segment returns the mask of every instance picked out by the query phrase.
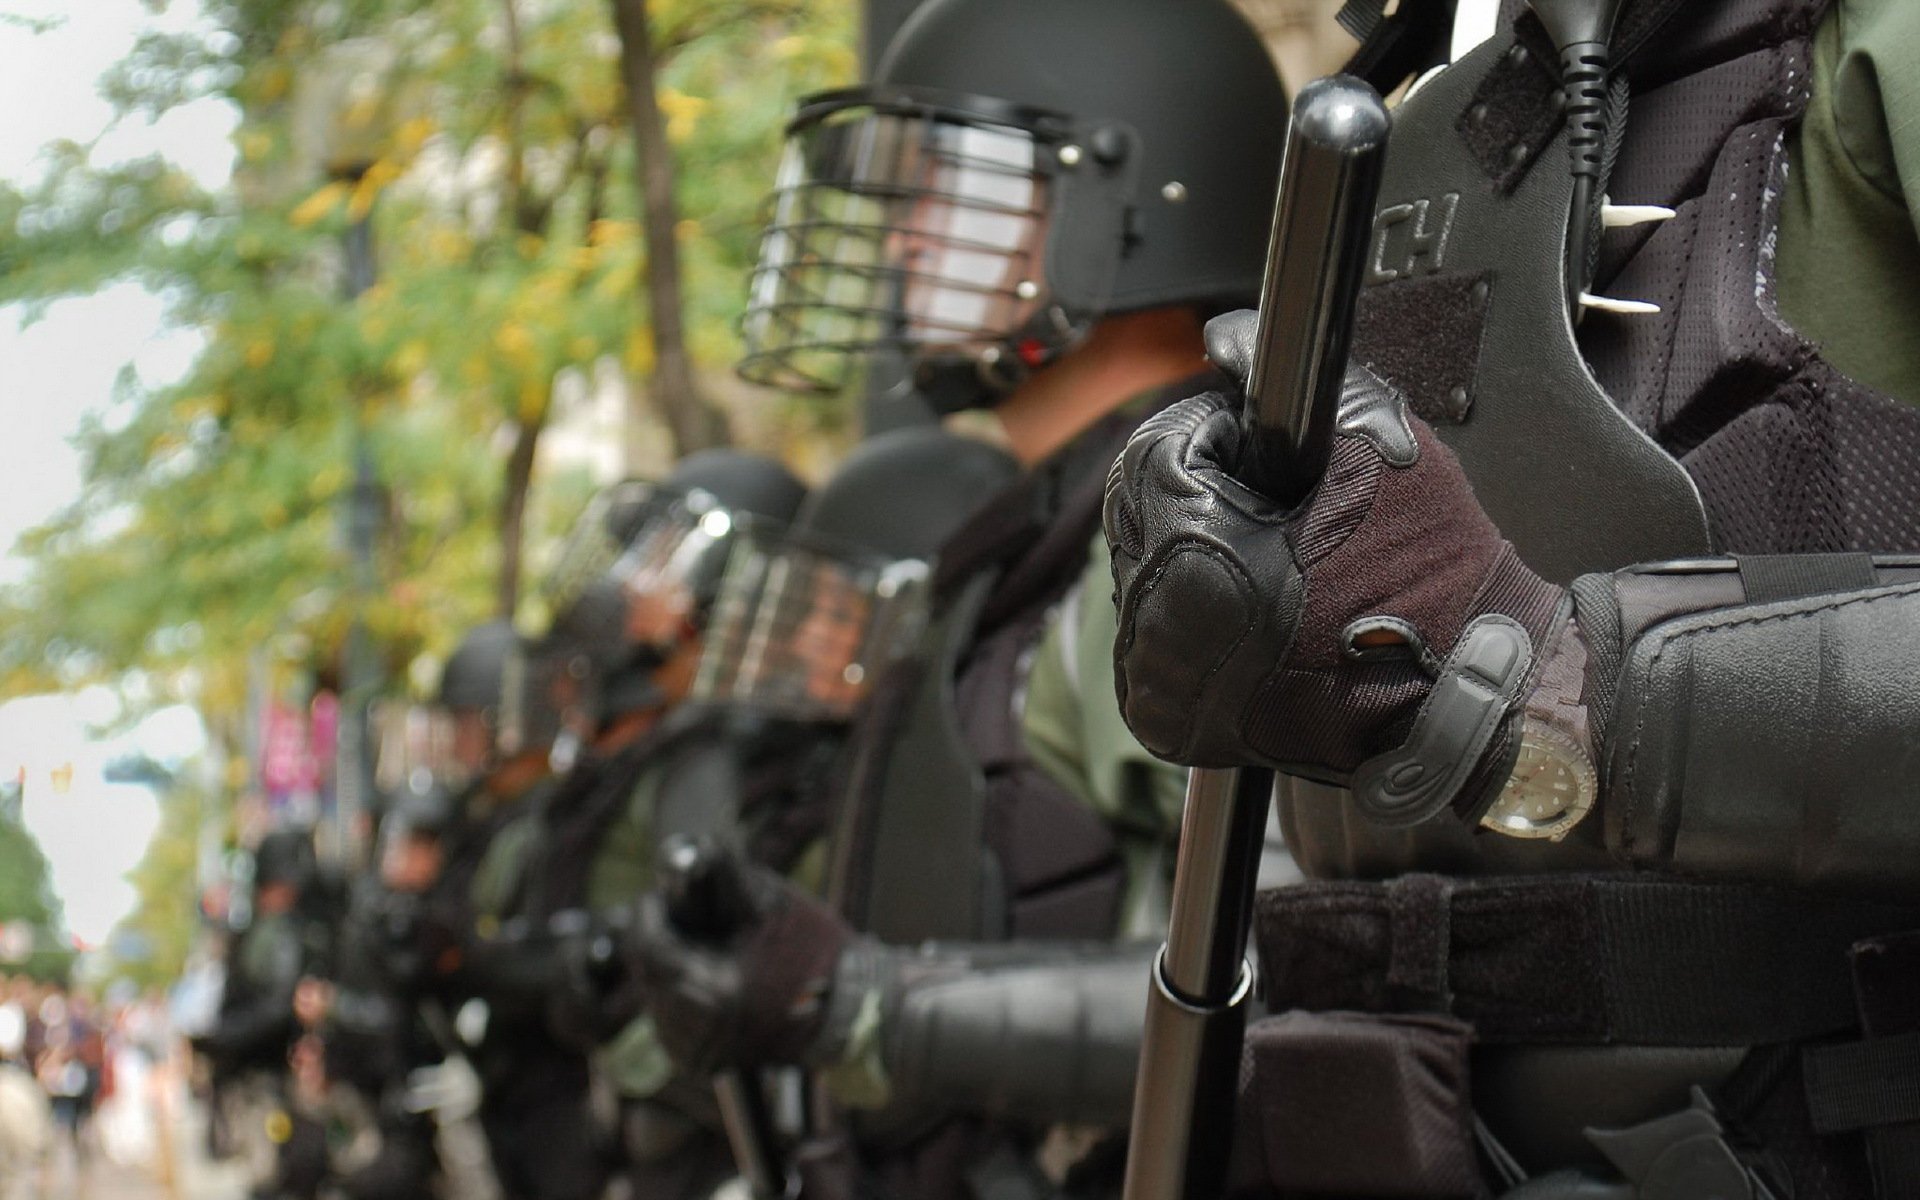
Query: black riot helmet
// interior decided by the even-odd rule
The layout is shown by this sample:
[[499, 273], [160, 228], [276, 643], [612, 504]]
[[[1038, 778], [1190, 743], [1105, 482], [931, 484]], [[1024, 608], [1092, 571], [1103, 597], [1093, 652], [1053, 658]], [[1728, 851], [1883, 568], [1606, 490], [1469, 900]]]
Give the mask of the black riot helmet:
[[680, 460], [662, 483], [661, 491], [682, 496], [697, 492], [707, 493], [721, 506], [733, 512], [782, 523], [790, 520], [806, 494], [806, 488], [783, 464], [766, 456], [728, 449], [712, 449], [695, 452]]
[[465, 634], [443, 668], [434, 712], [426, 715], [426, 727], [408, 756], [443, 786], [456, 790], [490, 773], [508, 759], [550, 747], [563, 728], [566, 706], [584, 672], [582, 651], [575, 644], [552, 638], [528, 640], [508, 621], [496, 619]]
[[437, 694], [438, 707], [451, 710], [476, 710], [497, 715], [506, 660], [518, 642], [518, 634], [509, 621], [497, 620], [479, 626], [465, 634], [444, 665]]
[[931, 560], [943, 542], [974, 510], [1019, 473], [1018, 464], [1005, 452], [982, 441], [953, 434], [937, 426], [917, 426], [885, 432], [866, 440], [851, 452], [828, 481], [807, 498], [794, 521], [794, 531], [897, 559]]
[[830, 480], [808, 498], [792, 528], [773, 536], [750, 535], [734, 546], [719, 593], [692, 694], [699, 701], [746, 707], [793, 720], [840, 721], [849, 719], [882, 669], [915, 641], [923, 624], [931, 560], [941, 545], [975, 509], [1019, 472], [1014, 459], [992, 446], [928, 426], [895, 430], [872, 438], [855, 450]]
[[919, 389], [941, 410], [990, 405], [1074, 344], [1104, 315], [1175, 305], [1234, 307], [1256, 301], [1288, 112], [1282, 84], [1260, 37], [1225, 0], [929, 0], [900, 28], [868, 85], [804, 98], [792, 123], [744, 319], [746, 379], [797, 390], [839, 390], [859, 356], [886, 348], [907, 354]]
[[423, 778], [408, 781], [402, 788], [388, 796], [382, 821], [382, 837], [414, 835], [439, 837], [448, 833], [460, 817], [461, 805], [458, 794], [435, 780]]
[[281, 828], [264, 835], [253, 851], [253, 884], [256, 890], [269, 885], [282, 883], [291, 885], [298, 891], [305, 891], [318, 877], [318, 863], [310, 832], [301, 828]]

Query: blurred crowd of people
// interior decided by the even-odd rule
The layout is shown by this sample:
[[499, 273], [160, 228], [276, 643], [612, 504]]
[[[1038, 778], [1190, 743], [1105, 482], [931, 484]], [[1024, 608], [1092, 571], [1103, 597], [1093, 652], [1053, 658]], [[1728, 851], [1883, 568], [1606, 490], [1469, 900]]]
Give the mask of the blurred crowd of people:
[[22, 975], [0, 976], [0, 1141], [5, 1144], [6, 1178], [40, 1172], [63, 1172], [68, 1179], [81, 1175], [98, 1156], [120, 1163], [148, 1162], [156, 1149], [157, 1132], [149, 1086], [155, 1072], [173, 1062], [178, 1048], [166, 1000], [157, 994], [142, 995], [117, 986], [104, 998], [87, 989]]

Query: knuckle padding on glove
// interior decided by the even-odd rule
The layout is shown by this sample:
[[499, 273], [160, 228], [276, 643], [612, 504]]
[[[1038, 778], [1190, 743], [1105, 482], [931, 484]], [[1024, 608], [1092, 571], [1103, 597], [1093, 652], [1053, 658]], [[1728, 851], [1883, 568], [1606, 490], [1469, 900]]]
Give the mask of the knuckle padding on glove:
[[[1123, 693], [1124, 717], [1150, 751], [1173, 758], [1190, 747], [1196, 715], [1191, 699], [1242, 645], [1255, 621], [1252, 582], [1221, 549], [1199, 541], [1186, 541], [1175, 545], [1140, 570], [1144, 582], [1134, 590], [1132, 619], [1125, 624], [1122, 679], [1139, 680]], [[1212, 656], [1199, 658], [1176, 652], [1185, 640], [1173, 635], [1186, 623], [1221, 630], [1241, 630], [1240, 635], [1222, 643]]]

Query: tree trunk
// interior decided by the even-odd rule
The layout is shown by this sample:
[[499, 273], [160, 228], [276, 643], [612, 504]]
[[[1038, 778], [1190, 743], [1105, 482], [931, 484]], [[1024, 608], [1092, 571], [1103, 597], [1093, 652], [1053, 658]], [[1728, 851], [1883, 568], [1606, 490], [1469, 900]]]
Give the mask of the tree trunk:
[[501, 557], [497, 591], [497, 612], [501, 618], [511, 620], [515, 617], [520, 591], [524, 520], [539, 438], [543, 429], [547, 408], [543, 406], [537, 419], [520, 421], [516, 427], [514, 444], [506, 464], [505, 478], [499, 514]]
[[680, 270], [675, 230], [679, 220], [674, 188], [675, 166], [655, 96], [655, 61], [645, 0], [609, 0], [621, 45], [621, 69], [635, 150], [637, 187], [643, 204], [642, 223], [645, 241], [649, 331], [655, 361], [645, 391], [667, 426], [676, 456], [730, 441], [725, 419], [699, 393], [685, 345]]
[[[550, 406], [543, 403], [531, 419], [522, 414], [516, 423], [514, 443], [505, 466], [498, 522], [500, 557], [496, 588], [497, 616], [511, 622], [516, 616], [521, 584], [525, 514], [539, 442]], [[517, 232], [544, 236], [544, 222], [536, 206], [530, 202], [524, 165], [522, 103], [526, 87], [522, 36], [514, 0], [502, 0], [501, 6], [506, 42], [507, 165], [505, 177], [506, 209]]]

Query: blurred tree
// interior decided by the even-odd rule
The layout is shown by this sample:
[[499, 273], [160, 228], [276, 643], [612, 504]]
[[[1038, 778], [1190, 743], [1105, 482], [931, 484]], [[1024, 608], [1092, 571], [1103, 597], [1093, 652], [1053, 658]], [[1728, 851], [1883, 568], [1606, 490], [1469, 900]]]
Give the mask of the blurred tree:
[[39, 979], [65, 979], [74, 956], [63, 937], [59, 904], [51, 891], [49, 867], [36, 841], [18, 819], [16, 803], [7, 815], [0, 815], [0, 923], [25, 922], [32, 930], [31, 951], [24, 960], [0, 961], [0, 971], [22, 971]]
[[[734, 354], [733, 323], [784, 116], [794, 95], [850, 76], [854, 0], [654, 0], [652, 69], [644, 91], [661, 132], [648, 155], [671, 158], [666, 182], [639, 187], [620, 48], [609, 9], [521, 0], [204, 0], [208, 33], [148, 36], [101, 86], [129, 120], [215, 96], [237, 111], [233, 186], [210, 194], [160, 159], [101, 166], [82, 144], [50, 147], [43, 178], [0, 190], [0, 302], [39, 304], [131, 277], [167, 297], [174, 320], [205, 335], [205, 347], [183, 381], [155, 389], [127, 372], [113, 404], [82, 432], [86, 485], [81, 499], [18, 546], [32, 570], [0, 596], [0, 694], [139, 674], [153, 700], [194, 702], [227, 750], [239, 750], [250, 654], [330, 663], [349, 615], [338, 501], [350, 481], [349, 432], [356, 410], [366, 422], [392, 508], [378, 552], [383, 591], [367, 618], [397, 680], [420, 652], [439, 652], [488, 612], [519, 608], [522, 544], [562, 528], [588, 486], [580, 477], [536, 480], [537, 447], [561, 396], [610, 373], [634, 379], [675, 451], [726, 436], [696, 388], [693, 366], [720, 367]], [[340, 231], [370, 216], [379, 250], [379, 282], [350, 306], [339, 302]], [[679, 258], [680, 284], [639, 292]]]
[[115, 952], [114, 973], [130, 978], [144, 987], [162, 985], [179, 977], [201, 926], [198, 867], [199, 846], [204, 822], [218, 800], [193, 774], [181, 774], [155, 790], [161, 805], [161, 821], [145, 856], [130, 877], [138, 898], [134, 911], [119, 924], [108, 944], [110, 954], [130, 940], [144, 951], [138, 958], [126, 958]]

